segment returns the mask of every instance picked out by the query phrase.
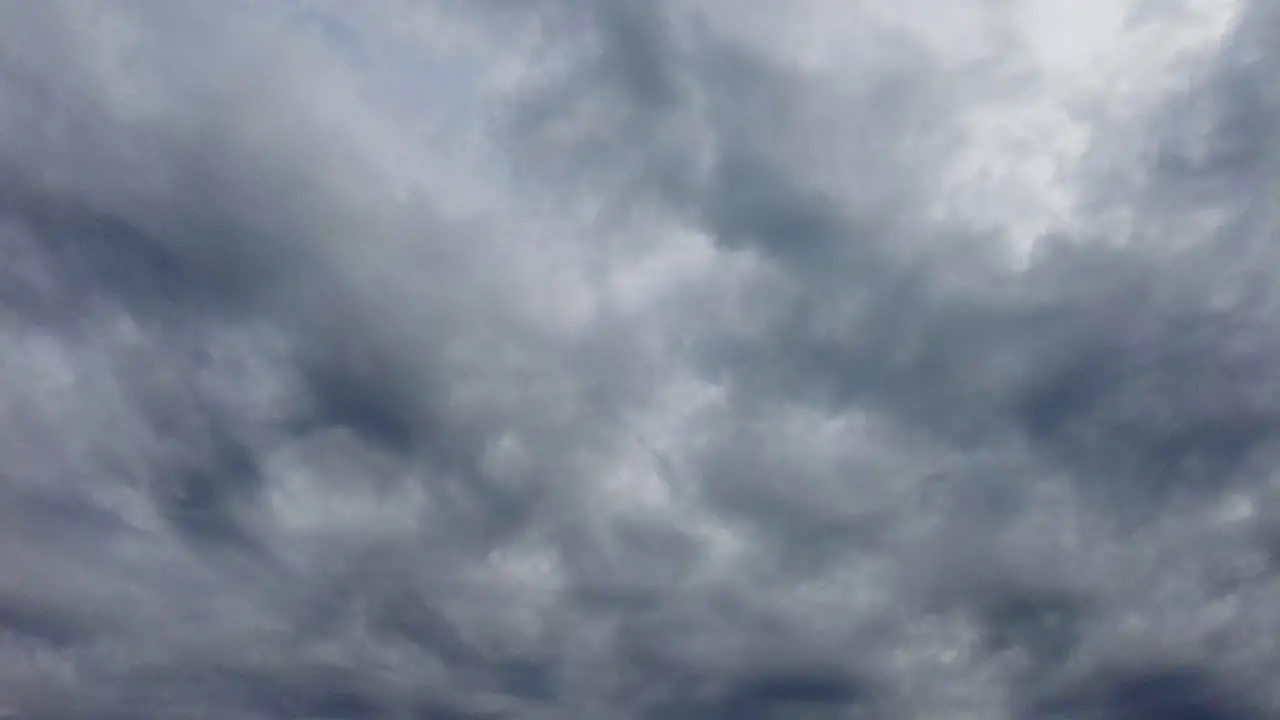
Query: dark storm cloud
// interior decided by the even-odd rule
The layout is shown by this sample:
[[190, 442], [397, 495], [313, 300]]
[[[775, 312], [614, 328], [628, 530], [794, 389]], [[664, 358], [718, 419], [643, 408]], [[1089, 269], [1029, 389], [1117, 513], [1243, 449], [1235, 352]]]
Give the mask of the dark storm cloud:
[[1206, 720], [1228, 720], [1260, 717], [1258, 710], [1240, 699], [1239, 694], [1212, 677], [1211, 673], [1192, 667], [1157, 668], [1135, 671], [1119, 671], [1108, 677], [1093, 679], [1057, 697], [1042, 702], [1029, 712], [1029, 717], [1148, 718], [1200, 718]]
[[[0, 705], [23, 717], [449, 718], [1264, 717], [1277, 657], [1261, 640], [1279, 630], [1271, 469], [1280, 406], [1273, 345], [1277, 95], [1274, 12], [1254, 2], [1189, 84], [1131, 121], [1097, 121], [1078, 220], [1130, 212], [1133, 238], [1073, 237], [1065, 227], [1020, 271], [1003, 266], [999, 232], [931, 211], [972, 111], [1020, 97], [1041, 82], [1016, 59], [947, 64], [937, 48], [869, 10], [847, 9], [859, 62], [808, 67], [789, 45], [795, 10], [698, 1], [336, 5], [120, 3], [0, 3], [0, 334]], [[378, 46], [406, 75], [439, 60], [451, 30], [480, 86], [436, 92], [489, 94], [466, 129], [430, 127], [433, 110], [381, 95], [367, 47]], [[406, 47], [399, 43], [424, 11], [436, 26]], [[942, 8], [920, 0], [902, 17], [912, 21]], [[777, 20], [763, 35], [748, 22], [754, 12]]]

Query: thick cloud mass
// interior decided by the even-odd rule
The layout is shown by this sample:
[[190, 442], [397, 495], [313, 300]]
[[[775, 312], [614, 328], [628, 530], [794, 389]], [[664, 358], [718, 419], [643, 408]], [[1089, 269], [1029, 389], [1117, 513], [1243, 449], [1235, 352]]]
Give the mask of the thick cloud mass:
[[880, 718], [1261, 720], [1280, 708], [1280, 24], [1275, 2], [692, 0], [0, 1], [0, 716], [25, 719], [659, 719]]

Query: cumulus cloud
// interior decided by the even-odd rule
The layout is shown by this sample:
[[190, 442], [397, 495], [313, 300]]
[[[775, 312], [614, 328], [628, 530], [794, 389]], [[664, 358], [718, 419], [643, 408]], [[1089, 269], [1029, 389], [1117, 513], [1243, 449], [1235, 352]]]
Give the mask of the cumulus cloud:
[[1280, 393], [1275, 340], [1280, 17], [1269, 3], [973, 2], [750, 2], [709, 0], [171, 3], [0, 0], [0, 662], [0, 716], [19, 718], [1203, 718], [1248, 720], [1278, 713], [1280, 486], [1275, 474]]

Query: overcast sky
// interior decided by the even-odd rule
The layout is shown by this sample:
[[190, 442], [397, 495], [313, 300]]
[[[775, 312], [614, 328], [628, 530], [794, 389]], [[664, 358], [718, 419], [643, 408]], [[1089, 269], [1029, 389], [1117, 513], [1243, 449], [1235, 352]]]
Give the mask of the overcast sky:
[[0, 0], [0, 715], [23, 720], [757, 720], [938, 719], [1253, 720], [1280, 717], [1280, 74], [1280, 4], [1256, 0]]

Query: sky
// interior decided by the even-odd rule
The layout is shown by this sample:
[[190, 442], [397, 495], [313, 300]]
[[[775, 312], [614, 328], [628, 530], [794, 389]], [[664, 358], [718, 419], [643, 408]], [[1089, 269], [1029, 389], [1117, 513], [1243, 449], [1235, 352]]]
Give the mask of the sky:
[[1280, 714], [1280, 119], [1280, 6], [1268, 0], [261, 0], [0, 0], [0, 716], [17, 720], [780, 720], [1260, 720]]

